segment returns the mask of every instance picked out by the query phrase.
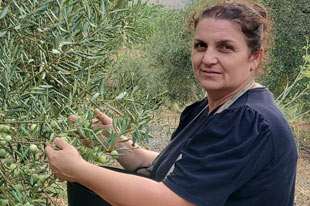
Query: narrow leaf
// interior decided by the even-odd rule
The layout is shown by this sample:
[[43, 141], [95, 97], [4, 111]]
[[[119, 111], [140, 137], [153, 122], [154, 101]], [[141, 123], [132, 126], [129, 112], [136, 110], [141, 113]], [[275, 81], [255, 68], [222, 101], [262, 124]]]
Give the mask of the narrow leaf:
[[0, 32], [0, 37], [2, 37], [8, 32], [6, 31], [2, 31], [4, 32]]
[[6, 15], [8, 11], [9, 7], [9, 5], [7, 5], [3, 10], [0, 15], [0, 19], [4, 18]]

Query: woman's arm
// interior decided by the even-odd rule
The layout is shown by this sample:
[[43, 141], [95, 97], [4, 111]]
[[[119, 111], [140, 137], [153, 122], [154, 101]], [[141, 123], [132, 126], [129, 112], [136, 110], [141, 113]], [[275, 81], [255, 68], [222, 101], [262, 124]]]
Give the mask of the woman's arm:
[[[153, 206], [151, 205], [158, 206], [164, 205], [179, 206], [185, 205], [187, 206], [194, 205], [189, 202], [185, 200], [172, 191], [162, 183], [151, 180], [143, 177], [132, 175], [124, 174], [116, 172], [106, 169], [95, 166], [86, 162], [81, 166], [79, 171], [77, 171], [76, 175], [79, 183], [89, 188], [96, 193], [102, 198], [108, 202], [113, 205], [130, 206]], [[89, 178], [91, 177], [97, 177], [95, 178]]]
[[155, 158], [159, 155], [158, 154], [157, 152], [150, 151], [139, 147], [137, 144], [133, 145], [133, 142], [127, 138], [122, 136], [119, 140], [119, 143], [116, 144], [116, 147], [119, 154], [120, 154], [118, 159], [116, 160], [127, 170], [132, 171], [140, 167], [150, 166]]
[[73, 146], [58, 138], [56, 138], [54, 142], [60, 150], [57, 151], [48, 145], [45, 149], [49, 161], [50, 167], [55, 175], [60, 179], [73, 182], [78, 182], [92, 190], [112, 205], [131, 206], [146, 206], [144, 205], [153, 206], [151, 205], [157, 206], [161, 205], [182, 206], [184, 205], [189, 206], [193, 204], [183, 199], [163, 184], [143, 177], [111, 171], [91, 164], [82, 159], [78, 152]]

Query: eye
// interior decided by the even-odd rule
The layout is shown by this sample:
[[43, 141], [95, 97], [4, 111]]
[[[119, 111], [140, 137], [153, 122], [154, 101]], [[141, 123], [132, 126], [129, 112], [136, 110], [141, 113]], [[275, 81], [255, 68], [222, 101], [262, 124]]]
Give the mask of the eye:
[[198, 51], [203, 50], [207, 48], [207, 45], [204, 43], [202, 42], [198, 42], [194, 44], [194, 49], [198, 50], [200, 50]]
[[228, 44], [222, 44], [224, 45], [220, 45], [220, 49], [225, 52], [229, 52], [234, 51], [234, 50], [233, 46], [232, 46]]

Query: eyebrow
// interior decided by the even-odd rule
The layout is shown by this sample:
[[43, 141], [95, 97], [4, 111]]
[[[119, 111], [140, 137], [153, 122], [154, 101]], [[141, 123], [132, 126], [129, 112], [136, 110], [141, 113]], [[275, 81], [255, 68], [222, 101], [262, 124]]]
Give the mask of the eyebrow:
[[[217, 42], [218, 43], [222, 44], [225, 43], [233, 43], [236, 41], [229, 39], [224, 39]], [[194, 38], [194, 41], [199, 42], [205, 42], [203, 40], [196, 38]]]
[[194, 37], [194, 41], [204, 42], [202, 40], [195, 38]]

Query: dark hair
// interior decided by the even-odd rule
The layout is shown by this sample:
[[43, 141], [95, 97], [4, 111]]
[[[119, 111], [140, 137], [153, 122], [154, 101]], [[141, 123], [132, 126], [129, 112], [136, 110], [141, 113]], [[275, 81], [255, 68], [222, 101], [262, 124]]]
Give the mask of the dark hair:
[[195, 30], [200, 20], [207, 18], [213, 18], [217, 19], [226, 20], [236, 23], [239, 25], [242, 32], [245, 36], [247, 40], [247, 44], [250, 50], [250, 55], [251, 55], [259, 51], [260, 48], [264, 46], [268, 35], [267, 29], [268, 23], [267, 16], [267, 12], [265, 8], [259, 4], [255, 3], [251, 6], [242, 3], [221, 3], [223, 4], [218, 4], [211, 7], [207, 8], [197, 17], [193, 16], [193, 23]]

